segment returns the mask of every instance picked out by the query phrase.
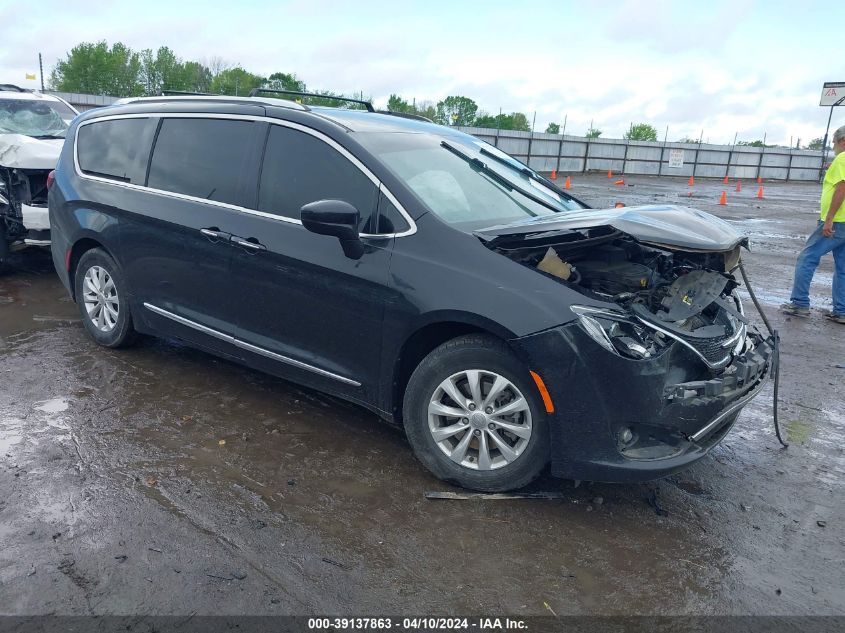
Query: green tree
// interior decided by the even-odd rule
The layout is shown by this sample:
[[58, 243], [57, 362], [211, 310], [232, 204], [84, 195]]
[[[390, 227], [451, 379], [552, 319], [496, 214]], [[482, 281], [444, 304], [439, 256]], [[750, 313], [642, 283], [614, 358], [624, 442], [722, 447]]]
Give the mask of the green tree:
[[59, 60], [50, 75], [50, 84], [52, 88], [61, 91], [114, 96], [120, 97], [139, 96], [144, 93], [144, 87], [141, 81], [141, 61], [139, 55], [121, 42], [115, 42], [110, 48], [105, 40], [95, 43], [81, 43], [71, 49], [64, 60]]
[[821, 137], [811, 140], [807, 146], [808, 149], [813, 150], [824, 150], [824, 139]]
[[158, 49], [155, 54], [148, 48], [140, 53], [141, 67], [140, 77], [143, 84], [145, 94], [150, 95], [160, 94], [165, 90], [194, 91], [185, 64], [175, 54], [172, 50], [165, 46]]
[[416, 113], [416, 108], [406, 100], [395, 94], [391, 94], [388, 100], [387, 109], [392, 112], [411, 113]]
[[586, 138], [593, 139], [597, 138], [601, 136], [602, 132], [600, 129], [595, 128], [591, 128], [585, 135]]
[[552, 123], [549, 123], [545, 131], [546, 133], [553, 134], [560, 134], [560, 125], [554, 122], [550, 122]]
[[434, 103], [429, 101], [425, 101], [416, 104], [416, 114], [424, 117], [432, 121], [436, 121], [437, 113], [436, 107]]
[[308, 91], [305, 82], [301, 80], [294, 73], [288, 73], [276, 72], [269, 76], [266, 83], [263, 87], [278, 90], [285, 90], [301, 92]]
[[471, 125], [475, 127], [483, 128], [507, 130], [530, 131], [530, 125], [526, 116], [522, 113], [499, 114], [495, 116], [482, 112], [474, 120]]
[[681, 138], [676, 141], [677, 143], [694, 144], [698, 144], [699, 140], [698, 139], [694, 139], [687, 136]]
[[531, 125], [530, 125], [526, 115], [522, 113], [516, 112], [510, 115], [510, 129], [520, 131], [531, 132]]
[[633, 123], [628, 132], [622, 137], [628, 140], [653, 141], [657, 141], [657, 131], [652, 125], [645, 123], [639, 123], [635, 125]]
[[198, 62], [189, 61], [184, 63], [185, 91], [207, 93], [211, 91], [211, 85], [213, 77], [211, 70], [203, 64]]
[[462, 96], [449, 96], [437, 103], [435, 121], [443, 125], [460, 126], [469, 126], [473, 124], [479, 106], [470, 98]]
[[739, 146], [762, 147], [771, 147], [771, 145], [767, 145], [761, 140], [756, 140], [754, 141], [740, 141], [736, 144]]
[[216, 94], [246, 96], [254, 88], [261, 87], [265, 82], [265, 78], [248, 72], [238, 65], [236, 67], [223, 70], [212, 79], [211, 84], [211, 92]]

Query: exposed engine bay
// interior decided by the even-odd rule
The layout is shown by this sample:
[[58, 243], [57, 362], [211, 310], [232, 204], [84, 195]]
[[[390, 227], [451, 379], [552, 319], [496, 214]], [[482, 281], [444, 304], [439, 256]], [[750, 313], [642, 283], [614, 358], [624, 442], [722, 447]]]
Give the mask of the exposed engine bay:
[[512, 248], [500, 241], [494, 248], [515, 261], [561, 280], [588, 297], [617, 304], [618, 309], [605, 309], [574, 305], [573, 310], [594, 339], [611, 351], [630, 358], [641, 359], [658, 356], [675, 341], [680, 341], [714, 369], [727, 365], [733, 355], [743, 351], [747, 322], [735, 290], [739, 284], [731, 273], [739, 264], [739, 245], [727, 252], [687, 252], [665, 247], [643, 245], [631, 237], [610, 227], [597, 227], [554, 237], [550, 235], [529, 241], [534, 243], [528, 247], [524, 241]]
[[0, 259], [10, 243], [39, 243], [43, 241], [49, 245], [49, 224], [47, 220], [47, 178], [50, 170], [8, 168], [0, 166]]

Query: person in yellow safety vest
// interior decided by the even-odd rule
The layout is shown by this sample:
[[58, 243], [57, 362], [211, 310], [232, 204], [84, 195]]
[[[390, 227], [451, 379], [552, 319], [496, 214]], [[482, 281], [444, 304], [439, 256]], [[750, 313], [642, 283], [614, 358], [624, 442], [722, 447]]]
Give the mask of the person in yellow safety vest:
[[834, 271], [832, 287], [833, 309], [826, 315], [828, 319], [840, 324], [845, 324], [845, 203], [845, 125], [836, 130], [833, 136], [833, 145], [835, 157], [827, 171], [823, 183], [820, 207], [820, 218], [817, 228], [808, 238], [804, 248], [798, 256], [790, 302], [781, 306], [781, 311], [794, 316], [808, 316], [810, 312], [809, 290], [812, 279], [822, 256], [832, 251], [834, 262]]

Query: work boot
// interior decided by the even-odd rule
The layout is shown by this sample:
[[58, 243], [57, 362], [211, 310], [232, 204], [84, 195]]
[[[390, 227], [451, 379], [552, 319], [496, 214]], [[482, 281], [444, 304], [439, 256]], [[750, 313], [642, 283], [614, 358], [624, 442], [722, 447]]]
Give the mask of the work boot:
[[831, 311], [826, 314], [826, 318], [836, 323], [845, 324], [845, 314], [835, 313]]
[[806, 317], [810, 315], [810, 309], [804, 307], [798, 306], [792, 303], [781, 304], [780, 308], [781, 312], [791, 315], [801, 317]]

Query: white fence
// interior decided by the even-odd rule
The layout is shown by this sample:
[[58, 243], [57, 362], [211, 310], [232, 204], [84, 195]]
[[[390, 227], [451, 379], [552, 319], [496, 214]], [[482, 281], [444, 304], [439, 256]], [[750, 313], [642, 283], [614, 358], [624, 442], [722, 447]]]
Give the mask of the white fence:
[[[822, 152], [813, 150], [794, 150], [778, 147], [759, 147], [662, 142], [632, 141], [617, 139], [591, 139], [575, 136], [468, 127], [459, 129], [498, 147], [540, 172], [558, 171], [564, 173], [611, 170], [615, 173], [632, 174], [715, 178], [752, 179], [759, 177], [769, 180], [798, 181], [818, 181], [822, 164]], [[670, 167], [671, 150], [681, 150], [675, 153]], [[683, 164], [675, 166], [679, 157]]]

